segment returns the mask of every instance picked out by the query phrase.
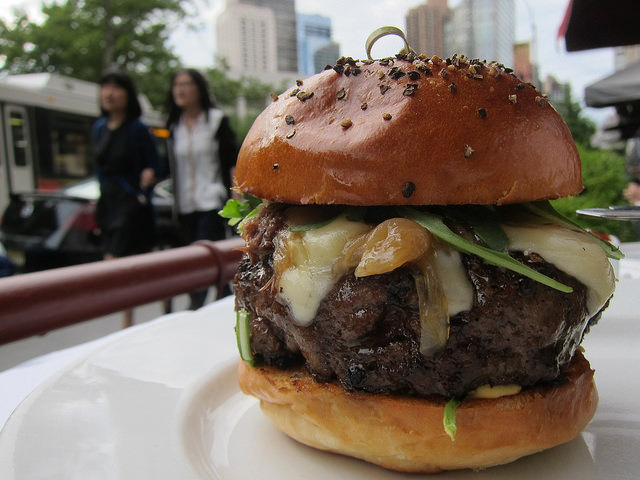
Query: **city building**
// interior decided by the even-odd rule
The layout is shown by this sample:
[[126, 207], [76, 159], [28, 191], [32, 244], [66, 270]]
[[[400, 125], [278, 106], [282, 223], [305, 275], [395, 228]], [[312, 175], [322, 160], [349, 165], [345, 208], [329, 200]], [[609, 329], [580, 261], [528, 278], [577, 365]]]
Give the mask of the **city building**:
[[542, 85], [542, 90], [548, 97], [549, 101], [557, 107], [558, 105], [570, 100], [570, 84], [567, 82], [561, 82], [551, 75], [548, 74]]
[[447, 4], [447, 0], [428, 0], [426, 4], [420, 5], [409, 10], [405, 17], [407, 40], [409, 44], [416, 52], [426, 54], [430, 56], [435, 55], [443, 57], [448, 56], [449, 52], [445, 52], [445, 26], [449, 20], [450, 15], [450, 11]]
[[328, 65], [335, 65], [337, 59], [341, 56], [340, 51], [340, 46], [337, 42], [332, 42], [314, 52], [314, 70], [318, 72], [322, 71]]
[[614, 57], [615, 67], [615, 71], [623, 69], [632, 64], [640, 61], [640, 45], [632, 45], [630, 46], [615, 47], [614, 51], [615, 59]]
[[478, 58], [482, 60], [496, 60], [508, 66], [514, 65], [514, 57], [513, 46], [515, 42], [515, 7], [514, 0], [464, 0], [451, 11], [451, 17], [445, 26], [445, 51], [447, 56], [455, 53], [464, 54], [470, 58]]
[[297, 47], [297, 36], [296, 21], [295, 0], [227, 0], [227, 6], [236, 3], [250, 5], [257, 7], [270, 9], [274, 14], [276, 27], [275, 32], [277, 55], [277, 71], [281, 73], [297, 73], [298, 69], [297, 58], [298, 54]]
[[236, 77], [267, 76], [276, 75], [278, 70], [276, 35], [276, 21], [274, 13], [271, 9], [235, 2], [229, 2], [224, 10], [217, 19], [216, 33], [217, 37], [217, 56], [229, 70], [229, 74]]
[[[323, 69], [326, 63], [318, 67], [315, 62], [316, 53], [323, 49], [332, 43], [331, 19], [320, 15], [297, 14], [297, 39], [298, 61], [298, 72], [303, 76], [309, 76], [319, 72]], [[338, 57], [327, 62], [333, 64]]]
[[540, 87], [540, 81], [538, 77], [537, 66], [532, 62], [531, 55], [531, 46], [530, 42], [523, 42], [514, 44], [513, 49], [513, 56], [514, 60], [512, 66], [514, 70], [514, 74], [524, 82], [528, 82]]

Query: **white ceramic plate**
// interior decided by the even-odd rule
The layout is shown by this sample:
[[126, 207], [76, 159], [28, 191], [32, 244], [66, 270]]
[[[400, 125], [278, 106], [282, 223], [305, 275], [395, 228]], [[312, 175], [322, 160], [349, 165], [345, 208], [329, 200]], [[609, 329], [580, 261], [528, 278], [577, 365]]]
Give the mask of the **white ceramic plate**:
[[[275, 430], [261, 415], [256, 401], [239, 393], [235, 373], [237, 358], [233, 328], [232, 301], [225, 300], [200, 311], [175, 317], [129, 334], [96, 351], [39, 387], [17, 408], [0, 435], [0, 479], [137, 479], [204, 479], [241, 480], [324, 479], [415, 479], [421, 476], [396, 474], [352, 459], [317, 451], [296, 443]], [[480, 472], [452, 472], [439, 475], [437, 479], [611, 479], [636, 479], [640, 468], [640, 372], [637, 366], [640, 359], [639, 280], [622, 283], [608, 312], [585, 340], [586, 353], [596, 371], [601, 403], [594, 419], [582, 434], [571, 443], [503, 466]]]

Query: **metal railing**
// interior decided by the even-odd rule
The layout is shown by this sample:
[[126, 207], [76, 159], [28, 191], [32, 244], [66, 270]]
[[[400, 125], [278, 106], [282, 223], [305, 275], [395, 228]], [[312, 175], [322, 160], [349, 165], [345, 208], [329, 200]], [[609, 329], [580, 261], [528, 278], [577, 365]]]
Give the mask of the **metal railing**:
[[220, 296], [225, 286], [233, 277], [242, 254], [243, 240], [239, 238], [225, 240], [197, 242], [189, 246], [110, 260], [19, 275], [0, 279], [0, 344], [6, 343], [155, 301], [165, 300], [174, 296], [215, 285]]

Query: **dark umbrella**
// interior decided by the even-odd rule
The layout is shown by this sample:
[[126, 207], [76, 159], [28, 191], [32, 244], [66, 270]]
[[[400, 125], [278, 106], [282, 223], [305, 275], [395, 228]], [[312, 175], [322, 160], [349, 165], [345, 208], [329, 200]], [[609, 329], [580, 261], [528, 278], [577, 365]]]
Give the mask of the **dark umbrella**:
[[640, 44], [640, 29], [638, 25], [640, 17], [640, 1], [636, 0], [570, 0], [562, 23], [558, 31], [558, 38], [564, 37], [567, 52], [607, 47]]

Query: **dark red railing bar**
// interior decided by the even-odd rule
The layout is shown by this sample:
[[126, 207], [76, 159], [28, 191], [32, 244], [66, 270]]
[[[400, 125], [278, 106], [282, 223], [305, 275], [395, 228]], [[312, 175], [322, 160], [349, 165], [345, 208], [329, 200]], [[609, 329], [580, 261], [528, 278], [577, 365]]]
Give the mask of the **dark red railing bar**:
[[239, 249], [245, 244], [241, 239], [235, 238], [214, 242], [200, 242], [184, 247], [122, 258], [14, 276], [0, 279], [0, 344], [9, 342], [155, 301], [159, 301], [208, 286], [217, 286], [219, 290], [232, 279], [242, 254]]

